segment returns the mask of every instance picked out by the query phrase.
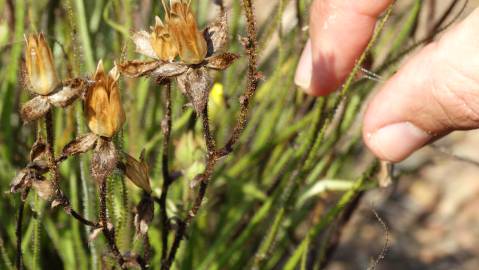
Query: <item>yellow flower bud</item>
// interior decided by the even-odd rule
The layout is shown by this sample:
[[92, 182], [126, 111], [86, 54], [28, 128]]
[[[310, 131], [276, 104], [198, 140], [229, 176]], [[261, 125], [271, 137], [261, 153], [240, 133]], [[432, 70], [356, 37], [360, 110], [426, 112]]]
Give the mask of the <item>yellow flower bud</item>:
[[172, 36], [175, 40], [176, 46], [181, 60], [188, 64], [196, 64], [200, 63], [205, 59], [207, 52], [207, 44], [202, 32], [199, 31], [194, 14], [191, 11], [188, 4], [181, 0], [178, 2], [172, 4], [166, 23]]
[[91, 131], [97, 135], [110, 138], [119, 130], [125, 121], [125, 114], [122, 107], [118, 83], [119, 73], [116, 66], [107, 75], [104, 70], [102, 60], [99, 61], [94, 78], [95, 82], [93, 86], [88, 89], [86, 96], [85, 104], [87, 123]]
[[40, 35], [32, 34], [25, 36], [26, 46], [25, 55], [27, 74], [32, 91], [40, 95], [47, 95], [53, 91], [58, 83], [58, 80], [51, 50], [45, 40], [43, 33], [38, 34]]
[[156, 22], [152, 32], [150, 35], [150, 42], [153, 49], [158, 58], [164, 61], [170, 61], [174, 60], [178, 53], [176, 46], [167, 26], [163, 24], [162, 20], [158, 17], [155, 17]]

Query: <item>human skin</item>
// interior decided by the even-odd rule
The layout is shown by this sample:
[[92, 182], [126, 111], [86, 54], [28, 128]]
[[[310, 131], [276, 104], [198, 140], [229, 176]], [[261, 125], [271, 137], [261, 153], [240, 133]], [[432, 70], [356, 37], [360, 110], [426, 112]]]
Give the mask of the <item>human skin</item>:
[[[395, 74], [384, 83], [369, 103], [364, 116], [363, 133], [363, 140], [372, 152], [380, 159], [393, 162], [401, 161], [426, 144], [455, 130], [467, 130], [479, 128], [479, 26], [479, 9], [475, 9], [466, 19], [452, 27], [439, 39], [429, 44], [408, 58]], [[315, 0], [311, 6], [310, 37], [301, 57], [295, 79], [296, 84], [312, 95], [319, 96], [326, 95], [334, 91], [341, 85], [352, 69], [356, 60], [364, 50], [373, 33], [377, 18], [394, 1], [390, 0]]]

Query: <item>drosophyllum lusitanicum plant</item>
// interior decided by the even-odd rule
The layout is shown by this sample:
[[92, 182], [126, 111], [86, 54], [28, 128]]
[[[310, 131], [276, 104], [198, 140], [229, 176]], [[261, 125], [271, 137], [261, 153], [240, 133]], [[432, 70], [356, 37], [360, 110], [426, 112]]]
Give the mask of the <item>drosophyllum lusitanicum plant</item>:
[[[192, 1], [172, 0], [168, 4], [162, 1], [165, 12], [163, 20], [158, 17], [149, 32], [142, 30], [136, 32], [130, 37], [136, 46], [136, 51], [151, 60], [140, 60], [124, 61], [117, 64], [109, 71], [105, 71], [102, 60], [98, 62], [97, 69], [88, 76], [63, 80], [58, 77], [52, 52], [43, 33], [25, 36], [25, 86], [34, 97], [22, 106], [21, 115], [24, 123], [36, 123], [38, 132], [30, 154], [28, 165], [17, 174], [11, 185], [11, 192], [20, 193], [22, 203], [26, 200], [31, 191], [36, 192], [39, 197], [51, 203], [51, 208], [61, 208], [69, 215], [85, 225], [91, 227], [89, 241], [94, 241], [100, 235], [104, 236], [109, 249], [102, 254], [112, 258], [117, 266], [126, 269], [131, 267], [145, 269], [150, 267], [151, 252], [149, 245], [148, 228], [153, 219], [155, 200], [160, 208], [161, 239], [154, 239], [162, 242], [161, 265], [152, 268], [169, 269], [174, 260], [181, 241], [185, 236], [188, 226], [200, 209], [211, 176], [218, 160], [231, 152], [246, 124], [249, 101], [255, 92], [260, 76], [256, 69], [256, 33], [252, 2], [244, 0], [248, 36], [240, 40], [244, 46], [249, 64], [246, 90], [239, 100], [240, 112], [230, 138], [223, 148], [217, 148], [210, 131], [207, 108], [209, 92], [212, 85], [211, 71], [224, 71], [240, 56], [227, 51], [229, 38], [226, 12], [221, 1], [217, 1], [221, 12], [204, 30], [200, 30], [190, 7]], [[120, 140], [117, 135], [125, 123], [126, 115], [121, 101], [120, 74], [133, 78], [150, 77], [155, 84], [164, 87], [165, 97], [164, 117], [161, 124], [163, 136], [162, 169], [163, 181], [160, 195], [154, 195], [150, 184], [149, 171], [143, 152], [138, 160], [123, 151], [116, 143]], [[183, 216], [169, 217], [166, 211], [166, 202], [168, 190], [174, 179], [168, 167], [172, 119], [171, 84], [176, 82], [179, 90], [186, 96], [202, 123], [203, 133], [207, 148], [205, 170], [190, 180], [198, 190], [191, 207]], [[115, 230], [107, 205], [108, 179], [113, 174], [119, 174], [129, 179], [142, 190], [143, 197], [134, 210], [135, 239], [143, 239], [143, 254], [120, 249], [116, 243]], [[72, 208], [70, 201], [61, 188], [62, 176], [59, 169], [63, 162], [74, 156], [82, 156], [91, 151], [90, 172], [98, 191], [99, 208], [97, 221], [89, 220]], [[63, 109], [80, 100], [83, 104], [84, 118], [89, 130], [64, 146], [60, 154], [54, 152], [55, 137], [53, 133], [53, 108]], [[21, 204], [17, 226], [17, 236], [21, 242], [23, 204]], [[21, 246], [17, 250], [17, 267], [22, 268]], [[173, 241], [169, 241], [170, 234], [174, 234]], [[176, 226], [170, 225], [174, 218]]]

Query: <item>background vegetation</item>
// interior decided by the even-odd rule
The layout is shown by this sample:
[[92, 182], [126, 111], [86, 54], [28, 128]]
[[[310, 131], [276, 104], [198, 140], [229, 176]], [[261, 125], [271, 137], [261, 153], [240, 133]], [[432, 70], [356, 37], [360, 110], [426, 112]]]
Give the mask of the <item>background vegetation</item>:
[[[263, 76], [251, 104], [247, 126], [231, 154], [217, 162], [203, 204], [187, 231], [173, 265], [173, 269], [313, 269], [325, 267], [334, 251], [341, 231], [364, 192], [377, 187], [378, 162], [365, 151], [360, 134], [360, 113], [367, 98], [379, 81], [393, 72], [403, 56], [432, 38], [449, 24], [460, 11], [463, 1], [452, 1], [451, 8], [425, 23], [426, 34], [417, 33], [420, 15], [430, 10], [424, 1], [416, 0], [391, 9], [381, 18], [373, 41], [340, 92], [326, 98], [311, 98], [297, 90], [293, 83], [294, 71], [307, 34], [309, 0], [288, 0], [266, 1], [253, 1], [257, 18], [259, 69]], [[74, 76], [92, 76], [98, 59], [103, 59], [107, 67], [112, 67], [115, 60], [137, 58], [130, 36], [132, 30], [145, 29], [154, 22], [154, 16], [162, 13], [161, 2], [149, 0], [54, 0], [50, 1], [0, 0], [0, 191], [7, 191], [15, 174], [28, 163], [28, 153], [35, 137], [35, 125], [23, 125], [19, 116], [19, 107], [30, 97], [22, 82], [23, 34], [44, 30], [53, 49], [57, 69], [63, 78]], [[194, 202], [199, 186], [193, 177], [205, 169], [205, 144], [201, 122], [174, 85], [172, 93], [172, 133], [168, 155], [163, 155], [161, 121], [164, 116], [164, 89], [146, 79], [134, 80], [122, 78], [121, 87], [127, 122], [116, 139], [127, 153], [136, 157], [145, 149], [154, 195], [158, 201], [163, 187], [162, 157], [167, 156], [175, 180], [170, 187], [166, 203], [171, 225], [167, 235], [170, 247], [182, 220]], [[90, 229], [31, 193], [27, 199], [22, 230], [23, 240], [21, 244], [25, 269], [101, 269], [113, 264], [103, 237], [89, 242]], [[225, 1], [229, 19], [231, 43], [230, 50], [243, 56], [225, 72], [214, 74], [215, 84], [210, 95], [209, 120], [215, 140], [220, 147], [228, 140], [238, 116], [241, 97], [248, 83], [248, 59], [238, 37], [248, 35], [242, 1]], [[117, 172], [108, 182], [108, 213], [117, 230], [116, 239], [120, 250], [143, 254], [145, 248], [142, 240], [134, 237], [133, 210], [141, 198], [141, 191]], [[70, 199], [73, 207], [90, 220], [96, 220], [98, 205], [97, 186], [88, 173], [89, 157], [69, 161], [61, 166], [62, 188]], [[1, 194], [0, 211], [0, 263], [2, 269], [14, 269], [17, 246], [15, 231], [20, 197], [6, 192]], [[78, 135], [86, 132], [81, 103], [54, 112], [55, 148], [56, 152]], [[161, 222], [158, 204], [155, 204], [155, 217], [149, 231], [151, 250], [150, 267], [158, 270], [162, 264], [163, 241], [161, 236], [165, 229]], [[201, 27], [219, 15], [215, 1], [191, 1]], [[366, 72], [361, 65], [375, 72]]]

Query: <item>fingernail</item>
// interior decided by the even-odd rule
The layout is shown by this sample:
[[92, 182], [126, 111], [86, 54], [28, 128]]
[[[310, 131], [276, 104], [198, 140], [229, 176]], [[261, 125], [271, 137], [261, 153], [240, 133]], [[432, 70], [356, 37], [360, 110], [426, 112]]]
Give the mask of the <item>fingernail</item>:
[[421, 129], [409, 122], [401, 122], [403, 123], [392, 124], [379, 129], [373, 133], [367, 134], [367, 143], [370, 149], [381, 159], [393, 162], [399, 162], [406, 158], [416, 150], [423, 146], [432, 139], [432, 136], [425, 131]]
[[304, 90], [308, 91], [311, 83], [312, 69], [312, 59], [311, 42], [309, 39], [304, 48], [301, 56], [299, 61], [295, 76], [295, 84], [300, 87]]

